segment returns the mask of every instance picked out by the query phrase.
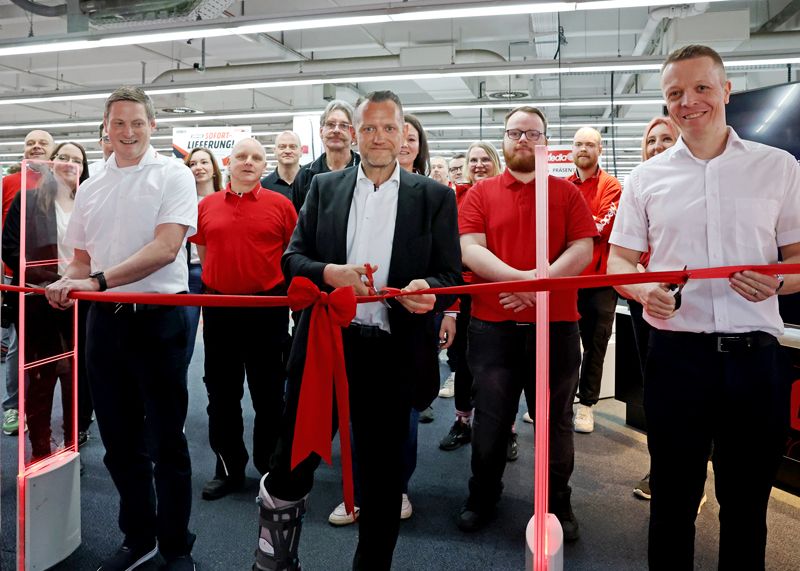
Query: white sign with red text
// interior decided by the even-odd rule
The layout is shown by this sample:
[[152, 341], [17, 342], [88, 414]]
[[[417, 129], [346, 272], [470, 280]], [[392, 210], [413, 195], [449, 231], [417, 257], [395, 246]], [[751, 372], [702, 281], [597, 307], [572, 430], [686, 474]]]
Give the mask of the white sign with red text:
[[572, 145], [553, 145], [548, 147], [548, 166], [550, 175], [562, 178], [567, 178], [575, 172], [575, 166], [573, 162], [572, 151]]

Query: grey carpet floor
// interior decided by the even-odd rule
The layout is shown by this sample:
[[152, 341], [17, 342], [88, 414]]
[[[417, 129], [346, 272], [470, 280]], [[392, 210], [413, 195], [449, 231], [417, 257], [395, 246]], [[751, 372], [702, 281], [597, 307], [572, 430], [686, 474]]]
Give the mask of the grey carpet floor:
[[[533, 428], [518, 418], [520, 458], [507, 466], [504, 479], [505, 489], [496, 522], [479, 533], [465, 535], [456, 528], [455, 517], [467, 494], [470, 454], [469, 446], [449, 453], [438, 450], [438, 442], [453, 422], [453, 399], [436, 399], [434, 423], [420, 425], [418, 467], [409, 487], [415, 515], [402, 524], [392, 569], [399, 571], [426, 569], [446, 571], [523, 570], [525, 565], [525, 527], [532, 514], [533, 466]], [[596, 406], [596, 431], [588, 435], [575, 434], [576, 464], [573, 479], [573, 506], [581, 526], [581, 540], [565, 547], [565, 569], [587, 571], [637, 571], [646, 569], [648, 503], [632, 496], [632, 487], [647, 470], [648, 460], [644, 434], [625, 425], [623, 404], [608, 398]], [[213, 503], [200, 500], [200, 490], [213, 471], [214, 458], [207, 444], [206, 396], [202, 383], [202, 344], [198, 344], [190, 372], [190, 405], [186, 429], [193, 463], [194, 500], [191, 527], [198, 537], [193, 553], [202, 571], [250, 570], [256, 539], [257, 472], [250, 466], [246, 490]], [[122, 540], [116, 522], [118, 496], [102, 462], [103, 448], [94, 426], [90, 442], [81, 451], [85, 472], [81, 480], [82, 545], [72, 556], [52, 569], [59, 571], [95, 570], [104, 556], [114, 551]], [[357, 535], [357, 527], [335, 528], [326, 523], [328, 514], [341, 500], [338, 449], [332, 467], [323, 464], [317, 473], [304, 525], [300, 553], [304, 571], [342, 571], [349, 570]], [[767, 569], [774, 571], [797, 571], [800, 567], [800, 498], [775, 488], [770, 501]], [[2, 530], [1, 569], [15, 570], [16, 466], [16, 438], [0, 437]], [[696, 570], [717, 569], [718, 510], [713, 491], [713, 474], [710, 470], [706, 488], [709, 500], [697, 520]], [[380, 406], [380, 371], [375, 376], [375, 406]], [[252, 412], [246, 415], [246, 434], [251, 432]], [[150, 564], [144, 571], [158, 568]]]

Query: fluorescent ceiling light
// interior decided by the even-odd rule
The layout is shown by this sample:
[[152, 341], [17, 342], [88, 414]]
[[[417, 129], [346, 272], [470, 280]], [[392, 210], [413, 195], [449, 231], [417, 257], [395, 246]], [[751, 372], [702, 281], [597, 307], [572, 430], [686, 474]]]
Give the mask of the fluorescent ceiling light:
[[[551, 2], [547, 3], [531, 2], [501, 5], [493, 4], [463, 7], [454, 6], [438, 9], [406, 9], [390, 6], [383, 10], [372, 10], [373, 13], [360, 14], [356, 11], [340, 16], [265, 21], [261, 23], [232, 26], [189, 27], [184, 29], [155, 31], [149, 33], [106, 35], [99, 37], [88, 35], [78, 40], [58, 41], [58, 36], [39, 39], [35, 41], [0, 47], [0, 57], [104, 48], [136, 44], [140, 45], [152, 43], [273, 32], [356, 26], [397, 22], [425, 21], [529, 14], [655, 6], [674, 4], [673, 0], [651, 0], [639, 1], [608, 0], [583, 2]], [[699, 0], [684, 0], [682, 4], [697, 4]], [[709, 0], [716, 3], [727, 0]]]

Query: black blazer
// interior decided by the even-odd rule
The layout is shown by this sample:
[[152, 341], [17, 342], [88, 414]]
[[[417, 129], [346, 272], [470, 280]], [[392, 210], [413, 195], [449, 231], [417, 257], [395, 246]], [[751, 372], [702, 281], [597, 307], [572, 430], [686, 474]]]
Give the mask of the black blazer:
[[[46, 212], [39, 208], [36, 201], [37, 190], [27, 190], [26, 203], [26, 233], [27, 237], [26, 248], [26, 256], [28, 261], [58, 260], [58, 246], [55, 201]], [[10, 207], [3, 227], [2, 246], [2, 259], [14, 272], [12, 284], [19, 285], [20, 238], [21, 220], [21, 191], [15, 197]], [[26, 281], [30, 284], [47, 285], [59, 279], [57, 263], [26, 268]]]
[[[395, 231], [387, 286], [401, 288], [414, 279], [424, 278], [431, 287], [444, 287], [463, 283], [455, 195], [452, 190], [428, 178], [401, 170]], [[323, 269], [328, 263], [347, 264], [346, 243], [347, 225], [359, 167], [352, 167], [340, 171], [316, 175], [313, 179], [290, 243], [282, 259], [282, 268], [288, 284], [295, 276], [306, 276], [325, 292], [332, 289], [323, 282]], [[390, 299], [389, 320], [393, 342], [397, 347], [397, 362], [385, 366], [399, 368], [408, 379], [414, 382], [412, 399], [415, 408], [422, 410], [432, 402], [439, 390], [438, 337], [434, 322], [434, 314], [443, 311], [453, 303], [455, 296], [437, 296], [435, 310], [423, 315], [410, 313], [397, 302]], [[310, 311], [303, 311], [289, 361], [289, 374], [301, 374], [305, 359]]]

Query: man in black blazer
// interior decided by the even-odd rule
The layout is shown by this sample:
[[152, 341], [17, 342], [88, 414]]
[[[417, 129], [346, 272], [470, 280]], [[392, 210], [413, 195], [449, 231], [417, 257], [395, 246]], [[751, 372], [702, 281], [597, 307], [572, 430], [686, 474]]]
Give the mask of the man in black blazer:
[[[353, 287], [357, 295], [369, 294], [364, 282], [365, 264], [373, 266], [375, 288], [396, 287], [412, 291], [461, 283], [461, 268], [455, 199], [451, 190], [430, 179], [401, 170], [396, 158], [405, 136], [402, 106], [396, 95], [388, 91], [370, 93], [356, 109], [355, 124], [362, 161], [360, 166], [314, 177], [290, 244], [282, 260], [287, 282], [299, 275], [310, 279], [326, 292], [338, 287]], [[372, 571], [389, 570], [398, 533], [402, 486], [402, 444], [406, 436], [411, 406], [420, 409], [428, 406], [439, 390], [437, 339], [433, 315], [451, 305], [453, 297], [419, 293], [383, 303], [359, 304], [355, 319], [343, 332], [351, 415], [360, 490], [359, 541], [352, 568]], [[283, 433], [272, 460], [270, 473], [263, 479], [260, 493], [261, 525], [255, 569], [299, 570], [297, 551], [301, 519], [320, 457], [314, 453], [290, 471], [290, 458], [311, 313], [310, 309], [303, 311], [289, 363], [289, 386]], [[375, 390], [383, 395], [375, 401]]]

